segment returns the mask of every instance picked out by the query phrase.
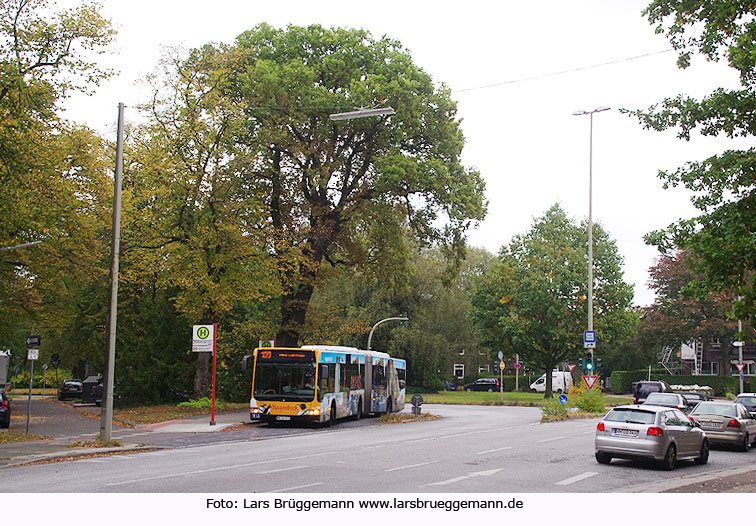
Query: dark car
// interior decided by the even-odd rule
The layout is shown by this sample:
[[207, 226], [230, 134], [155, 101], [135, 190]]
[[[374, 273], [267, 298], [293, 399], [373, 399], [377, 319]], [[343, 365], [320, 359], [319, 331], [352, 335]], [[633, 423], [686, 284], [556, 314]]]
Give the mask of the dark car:
[[10, 423], [11, 411], [10, 401], [6, 394], [0, 392], [0, 428], [9, 428]]
[[63, 381], [58, 389], [58, 400], [82, 398], [83, 392], [83, 384], [81, 380], [75, 379], [67, 379]]
[[672, 392], [670, 385], [663, 381], [641, 381], [633, 383], [633, 389], [634, 403], [639, 404], [644, 402], [650, 392]]
[[481, 378], [473, 382], [464, 385], [464, 391], [485, 391], [492, 392], [500, 390], [500, 383], [499, 379], [495, 378]]
[[702, 401], [707, 401], [711, 399], [705, 394], [698, 392], [677, 392], [684, 396], [687, 401], [688, 410], [692, 410], [698, 403]]

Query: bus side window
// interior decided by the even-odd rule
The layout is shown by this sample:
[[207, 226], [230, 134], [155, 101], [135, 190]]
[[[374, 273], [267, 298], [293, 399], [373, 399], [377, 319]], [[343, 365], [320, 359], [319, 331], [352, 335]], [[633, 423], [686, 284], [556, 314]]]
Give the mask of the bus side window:
[[328, 387], [329, 369], [328, 365], [322, 364], [319, 367], [318, 390], [318, 400], [322, 401], [325, 393], [328, 392]]

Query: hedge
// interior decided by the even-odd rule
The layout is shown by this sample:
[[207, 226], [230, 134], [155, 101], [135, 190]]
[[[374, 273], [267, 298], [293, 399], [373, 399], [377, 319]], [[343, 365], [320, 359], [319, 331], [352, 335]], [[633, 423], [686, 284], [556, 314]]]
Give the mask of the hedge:
[[[466, 375], [462, 381], [455, 382], [457, 389], [462, 390], [465, 384], [473, 382], [479, 378], [485, 378], [489, 377], [500, 378], [500, 375], [495, 375], [488, 373], [490, 374], [472, 375]], [[532, 375], [530, 381], [527, 374], [519, 374], [519, 390], [528, 392], [530, 383], [538, 379], [540, 376]], [[516, 376], [512, 375], [503, 375], [504, 391], [514, 391], [516, 382]]]
[[[713, 388], [714, 395], [719, 396], [724, 396], [728, 393], [738, 394], [739, 390], [739, 380], [737, 376], [704, 376], [682, 375], [670, 375], [664, 370], [652, 370], [651, 375], [651, 380], [663, 380], [670, 384], [709, 386]], [[632, 382], [648, 380], [648, 369], [643, 370], [627, 371], [613, 371], [610, 377], [611, 381], [611, 391], [615, 394], [623, 394], [631, 392], [631, 386]], [[750, 391], [749, 381], [747, 378], [744, 384], [744, 391]]]

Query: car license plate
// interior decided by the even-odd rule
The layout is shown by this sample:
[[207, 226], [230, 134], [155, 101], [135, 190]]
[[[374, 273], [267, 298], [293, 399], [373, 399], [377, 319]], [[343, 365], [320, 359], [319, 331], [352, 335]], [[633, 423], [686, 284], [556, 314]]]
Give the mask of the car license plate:
[[251, 416], [252, 419], [260, 419], [260, 416], [262, 416], [258, 413], [252, 413]]
[[276, 419], [278, 421], [290, 421], [291, 419], [291, 417], [289, 416], [277, 416]]
[[613, 431], [613, 435], [616, 436], [627, 436], [634, 437], [638, 435], [638, 431], [636, 430], [627, 429], [619, 428], [614, 428]]

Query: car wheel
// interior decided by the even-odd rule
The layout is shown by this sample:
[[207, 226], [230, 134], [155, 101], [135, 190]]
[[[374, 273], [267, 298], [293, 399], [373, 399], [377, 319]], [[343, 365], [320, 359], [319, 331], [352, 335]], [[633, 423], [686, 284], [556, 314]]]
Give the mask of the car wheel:
[[556, 394], [562, 394], [563, 392], [563, 390], [562, 389], [558, 389], [556, 392], [558, 393]]
[[493, 388], [488, 388], [488, 392], [493, 392]]
[[603, 452], [595, 452], [595, 457], [598, 463], [603, 464], [608, 464], [611, 462], [612, 458], [611, 456]]
[[746, 452], [749, 450], [750, 444], [750, 440], [747, 433], [746, 433], [742, 442], [739, 448], [740, 450], [741, 451]]
[[538, 392], [534, 389], [530, 389], [531, 394], [532, 393], [535, 393]]
[[706, 464], [708, 461], [709, 453], [709, 449], [708, 440], [704, 439], [701, 446], [700, 454], [698, 458], [694, 459], [695, 464], [702, 465]]
[[466, 393], [467, 392], [469, 392], [472, 390], [469, 388], [465, 388]]
[[663, 461], [663, 468], [668, 471], [674, 470], [676, 463], [676, 447], [672, 443], [668, 448]]

